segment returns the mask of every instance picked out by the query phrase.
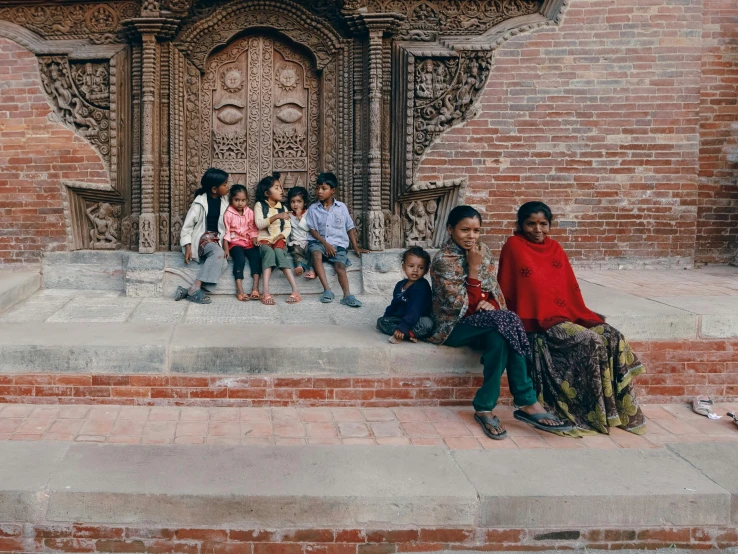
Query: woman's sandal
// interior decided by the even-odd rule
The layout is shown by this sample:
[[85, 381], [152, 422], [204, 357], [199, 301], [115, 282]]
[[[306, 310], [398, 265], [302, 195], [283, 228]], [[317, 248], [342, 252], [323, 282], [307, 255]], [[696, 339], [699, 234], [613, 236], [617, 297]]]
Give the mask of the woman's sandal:
[[251, 294], [250, 295], [250, 299], [255, 300], [260, 300], [261, 298], [261, 296], [258, 290], [252, 290]]
[[261, 297], [261, 300], [262, 304], [271, 306], [276, 304], [275, 303], [274, 299], [271, 294], [266, 294]]
[[289, 304], [294, 304], [298, 303], [303, 300], [301, 296], [298, 292], [294, 292], [288, 297], [287, 302]]
[[179, 301], [188, 297], [189, 293], [188, 289], [184, 287], [180, 286], [178, 286], [174, 298], [175, 301]]
[[191, 294], [187, 296], [188, 300], [194, 303], [201, 304], [210, 304], [212, 301], [210, 297], [206, 295], [202, 290], [198, 289], [198, 290]]
[[242, 301], [240, 302], [245, 302], [250, 300], [250, 298], [247, 294], [242, 292], [243, 293], [237, 293], [236, 296], [237, 300]]
[[[474, 418], [481, 426], [486, 436], [494, 440], [504, 440], [507, 436], [507, 430], [501, 430], [501, 425], [497, 416], [481, 415], [475, 413]], [[489, 424], [498, 433], [493, 433], [488, 427]]]
[[[561, 422], [559, 418], [548, 413], [527, 414], [527, 413], [521, 410], [515, 410], [513, 413], [514, 418], [541, 430], [554, 433], [559, 432], [568, 432], [573, 430], [574, 426], [568, 423]], [[543, 420], [551, 420], [557, 422], [555, 425], [546, 425], [540, 422]]]
[[692, 409], [696, 414], [705, 416], [711, 419], [720, 419], [720, 416], [717, 416], [712, 409], [713, 405], [713, 401], [709, 397], [705, 396], [698, 396], [692, 400]]

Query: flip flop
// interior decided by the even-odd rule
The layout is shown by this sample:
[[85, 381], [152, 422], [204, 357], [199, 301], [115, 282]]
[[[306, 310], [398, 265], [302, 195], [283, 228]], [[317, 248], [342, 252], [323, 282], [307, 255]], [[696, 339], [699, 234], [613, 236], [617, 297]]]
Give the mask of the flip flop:
[[250, 299], [255, 300], [260, 300], [261, 296], [259, 292], [257, 291], [252, 291], [250, 295]]
[[245, 302], [250, 300], [250, 297], [245, 293], [238, 293], [240, 294], [236, 294], [237, 301], [238, 300], [242, 302]]
[[330, 303], [334, 301], [335, 296], [333, 292], [329, 290], [325, 290], [320, 298], [320, 302], [325, 303]]
[[350, 295], [340, 300], [340, 304], [346, 305], [350, 307], [358, 308], [362, 306], [362, 304], [354, 295]]
[[303, 300], [301, 296], [298, 292], [294, 292], [288, 297], [287, 302], [289, 304], [294, 304], [298, 303]]
[[186, 298], [194, 303], [201, 304], [210, 304], [212, 301], [210, 297], [206, 295], [202, 290], [199, 289]]
[[713, 401], [709, 397], [705, 396], [698, 396], [692, 400], [692, 410], [699, 415], [707, 417], [710, 419], [720, 419], [720, 416], [716, 415], [712, 409]]
[[[528, 414], [521, 410], [515, 410], [513, 413], [514, 418], [524, 422], [538, 429], [549, 432], [568, 432], [573, 430], [574, 426], [570, 424], [561, 422], [557, 417], [548, 413]], [[546, 425], [539, 422], [546, 419], [558, 422], [556, 425]]]
[[189, 293], [187, 288], [180, 286], [179, 285], [175, 293], [174, 299], [175, 301], [179, 301], [188, 297]]
[[275, 303], [274, 299], [271, 294], [266, 294], [261, 297], [261, 300], [262, 304], [271, 306], [276, 304]]
[[497, 434], [491, 432], [487, 426], [488, 425], [492, 426], [497, 431], [499, 431], [501, 426], [497, 416], [481, 415], [474, 413], [474, 418], [481, 426], [486, 436], [494, 440], [504, 440], [507, 436], [507, 431], [503, 430]]

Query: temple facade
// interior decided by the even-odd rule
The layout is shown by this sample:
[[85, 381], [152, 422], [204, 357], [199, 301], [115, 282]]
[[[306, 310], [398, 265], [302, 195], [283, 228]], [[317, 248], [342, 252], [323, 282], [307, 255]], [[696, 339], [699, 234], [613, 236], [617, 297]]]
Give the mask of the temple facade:
[[[610, 19], [610, 3], [572, 0], [201, 0], [37, 2], [0, 1], [0, 61], [8, 70], [5, 90], [0, 84], [0, 110], [8, 115], [0, 125], [0, 205], [10, 220], [28, 204], [16, 203], [13, 191], [44, 184], [49, 204], [29, 228], [32, 235], [46, 220], [50, 235], [25, 244], [17, 237], [6, 240], [2, 261], [28, 261], [48, 250], [129, 250], [144, 253], [178, 250], [181, 225], [204, 168], [221, 167], [252, 191], [262, 175], [281, 171], [285, 187], [313, 186], [320, 171], [335, 172], [340, 182], [339, 196], [353, 212], [362, 242], [373, 251], [416, 245], [435, 248], [444, 240], [446, 213], [461, 201], [474, 204], [491, 217], [488, 241], [497, 246], [509, 232], [516, 204], [537, 197], [557, 207], [558, 231], [576, 259], [654, 260], [669, 265], [688, 265], [701, 256], [727, 262], [735, 246], [733, 199], [724, 203], [724, 225], [699, 250], [700, 121], [675, 120], [674, 108], [646, 91], [651, 101], [637, 97], [636, 87], [654, 86], [700, 116], [700, 59], [685, 58], [657, 66], [677, 42], [667, 42], [659, 52], [634, 30], [628, 44], [614, 44], [613, 31], [628, 39], [625, 23]], [[29, 103], [47, 102], [50, 113], [29, 133], [29, 117], [16, 103], [34, 85], [40, 89]], [[591, 26], [590, 44], [581, 41], [591, 4], [601, 4], [607, 17]], [[34, 171], [35, 158], [53, 150], [43, 137], [59, 136], [55, 160]], [[719, 179], [729, 183], [736, 164], [724, 160]], [[533, 74], [521, 65], [535, 57], [547, 59]], [[635, 0], [620, 7], [621, 13], [646, 13]], [[697, 44], [691, 31], [678, 36], [684, 50]], [[607, 67], [582, 71], [580, 56]], [[592, 119], [592, 125], [574, 122], [565, 130], [559, 128], [566, 119]], [[596, 122], [622, 118], [616, 132]], [[666, 220], [674, 233], [666, 240], [657, 229]], [[695, 87], [675, 90], [681, 84], [696, 77]], [[18, 82], [21, 60], [28, 75]], [[12, 219], [8, 236], [22, 219]], [[39, 73], [32, 76], [31, 58]]]

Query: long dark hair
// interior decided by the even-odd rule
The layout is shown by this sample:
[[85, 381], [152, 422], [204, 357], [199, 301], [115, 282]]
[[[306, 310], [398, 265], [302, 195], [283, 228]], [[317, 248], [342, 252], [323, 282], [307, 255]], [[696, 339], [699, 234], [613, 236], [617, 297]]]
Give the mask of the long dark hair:
[[475, 218], [479, 220], [480, 224], [482, 223], [482, 218], [480, 213], [474, 208], [468, 205], [460, 205], [453, 208], [449, 214], [447, 221], [447, 225], [454, 229], [461, 220], [468, 218]]
[[542, 213], [549, 223], [550, 225], [552, 223], [553, 217], [551, 209], [545, 203], [538, 201], [532, 201], [523, 204], [518, 210], [517, 215], [517, 231], [522, 232], [523, 225], [526, 219], [532, 215], [538, 213]]
[[257, 185], [255, 193], [255, 202], [260, 202], [264, 203], [266, 200], [266, 195], [269, 190], [273, 186], [274, 182], [279, 180], [281, 176], [280, 172], [275, 172], [271, 175], [267, 176], [261, 179]]
[[201, 186], [194, 194], [195, 198], [202, 194], [210, 194], [213, 188], [218, 188], [229, 179], [229, 173], [217, 168], [209, 168], [204, 173], [201, 179]]

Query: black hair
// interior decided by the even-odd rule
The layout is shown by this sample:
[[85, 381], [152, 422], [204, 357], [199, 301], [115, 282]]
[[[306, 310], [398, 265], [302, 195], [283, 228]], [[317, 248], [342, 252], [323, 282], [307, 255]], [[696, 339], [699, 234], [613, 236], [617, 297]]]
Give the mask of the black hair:
[[542, 213], [549, 223], [550, 225], [552, 223], [553, 217], [551, 209], [545, 203], [538, 201], [524, 203], [518, 210], [517, 215], [517, 223], [518, 231], [522, 232], [523, 225], [526, 219], [527, 219], [532, 215], [538, 213]]
[[235, 184], [230, 187], [229, 194], [230, 198], [232, 199], [237, 193], [242, 192], [246, 195], [246, 199], [248, 200], [248, 191], [246, 187], [244, 185], [240, 184]]
[[453, 208], [449, 214], [447, 221], [447, 225], [453, 228], [462, 220], [468, 218], [475, 218], [479, 220], [480, 224], [482, 223], [482, 218], [480, 213], [472, 207], [468, 205], [460, 205]]
[[211, 167], [205, 171], [201, 179], [201, 187], [193, 194], [196, 197], [202, 194], [210, 194], [213, 188], [218, 188], [228, 180], [229, 174], [223, 170]]
[[426, 271], [430, 268], [431, 262], [431, 258], [429, 253], [422, 248], [417, 246], [414, 246], [409, 248], [403, 253], [402, 258], [402, 263], [404, 264], [409, 256], [413, 256], [417, 257], [421, 259], [425, 262], [426, 266]]
[[257, 185], [255, 195], [255, 202], [265, 202], [267, 193], [271, 189], [274, 184], [274, 182], [279, 180], [281, 176], [280, 172], [275, 172], [261, 179]]
[[338, 179], [335, 174], [329, 172], [325, 172], [318, 175], [317, 184], [318, 186], [322, 184], [328, 184], [332, 189], [336, 189], [338, 186]]
[[308, 192], [306, 188], [298, 186], [291, 188], [288, 192], [287, 199], [288, 205], [294, 197], [302, 197], [306, 207], [308, 203]]

